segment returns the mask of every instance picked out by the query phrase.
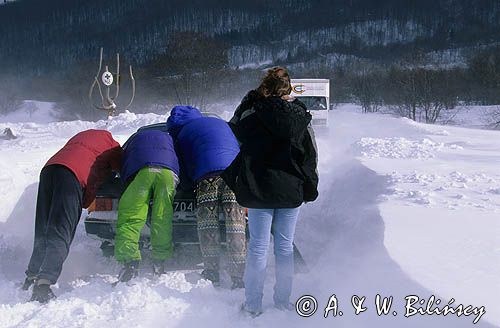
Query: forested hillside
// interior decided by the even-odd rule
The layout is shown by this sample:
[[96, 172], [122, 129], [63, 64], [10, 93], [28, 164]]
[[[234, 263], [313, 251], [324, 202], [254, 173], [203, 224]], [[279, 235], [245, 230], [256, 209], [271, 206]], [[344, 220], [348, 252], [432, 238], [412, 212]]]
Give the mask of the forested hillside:
[[[113, 55], [118, 51], [121, 55], [123, 68], [132, 63], [138, 83], [133, 110], [142, 112], [176, 103], [185, 103], [202, 106], [241, 97], [244, 92], [256, 84], [264, 68], [281, 64], [289, 68], [293, 76], [330, 78], [332, 82], [332, 102], [358, 102], [370, 111], [382, 104], [392, 105], [418, 98], [414, 95], [401, 99], [403, 86], [421, 85], [430, 100], [441, 97], [447, 108], [461, 101], [486, 104], [500, 104], [500, 0], [278, 0], [274, 1], [186, 0], [19, 0], [5, 3], [0, 8], [0, 113], [14, 110], [13, 104], [26, 97], [55, 102], [71, 116], [95, 118], [95, 112], [89, 104], [87, 93], [97, 67], [99, 48], [105, 47], [105, 62], [114, 69]], [[127, 83], [122, 88], [126, 93]]]
[[217, 0], [171, 1], [153, 0], [46, 0], [23, 0], [2, 6], [0, 10], [0, 57], [3, 69], [26, 70], [39, 74], [47, 70], [64, 70], [77, 61], [95, 57], [97, 48], [104, 46], [111, 51], [121, 51], [133, 64], [144, 64], [164, 49], [169, 39], [175, 32], [190, 31], [203, 33], [222, 41], [228, 46], [228, 64], [232, 67], [254, 67], [263, 64], [280, 63], [289, 64], [312, 61], [332, 64], [339, 55], [378, 61], [398, 60], [418, 50], [429, 55], [428, 61], [460, 61], [468, 49], [500, 42], [500, 2], [495, 0], [472, 1], [468, 0], [317, 0], [241, 1]]

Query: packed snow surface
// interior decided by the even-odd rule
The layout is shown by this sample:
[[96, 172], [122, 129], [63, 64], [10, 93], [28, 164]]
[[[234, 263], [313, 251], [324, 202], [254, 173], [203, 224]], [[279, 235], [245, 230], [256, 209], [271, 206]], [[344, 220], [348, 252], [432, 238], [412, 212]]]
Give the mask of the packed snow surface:
[[[88, 238], [81, 223], [58, 285], [53, 289], [59, 298], [46, 305], [27, 302], [31, 294], [19, 289], [32, 248], [38, 176], [43, 164], [75, 133], [89, 128], [108, 129], [121, 144], [140, 126], [165, 121], [166, 115], [124, 113], [107, 121], [37, 122], [0, 123], [0, 131], [9, 126], [19, 138], [0, 142], [0, 327], [271, 327], [480, 327], [500, 326], [500, 309], [497, 299], [500, 291], [500, 132], [443, 126], [431, 126], [383, 115], [362, 115], [352, 105], [331, 111], [330, 126], [315, 129], [319, 148], [320, 196], [317, 201], [303, 206], [296, 234], [296, 242], [310, 268], [310, 273], [296, 275], [292, 297], [294, 301], [305, 295], [315, 296], [318, 304], [317, 312], [309, 318], [300, 317], [295, 312], [285, 313], [272, 308], [273, 267], [271, 258], [266, 283], [263, 316], [253, 319], [240, 315], [239, 308], [244, 299], [244, 292], [213, 288], [207, 281], [188, 282], [184, 271], [174, 271], [152, 280], [146, 267], [130, 285], [111, 286], [121, 267], [113, 260], [102, 257], [98, 241]], [[427, 301], [433, 294], [443, 305], [484, 307], [486, 314], [474, 325], [475, 315], [416, 315], [405, 317], [407, 295], [415, 295]], [[391, 312], [378, 317], [375, 305], [376, 295], [394, 297]], [[324, 317], [324, 311], [332, 294], [336, 297], [342, 315]], [[356, 316], [351, 301], [352, 296], [366, 297], [366, 311]]]

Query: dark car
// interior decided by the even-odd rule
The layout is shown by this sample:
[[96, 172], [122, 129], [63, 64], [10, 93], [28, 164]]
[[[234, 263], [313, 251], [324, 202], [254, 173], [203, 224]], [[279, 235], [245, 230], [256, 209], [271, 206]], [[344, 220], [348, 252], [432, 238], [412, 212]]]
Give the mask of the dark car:
[[[177, 189], [173, 205], [173, 228], [174, 258], [177, 268], [187, 269], [196, 267], [202, 261], [197, 230], [195, 190], [189, 189], [183, 189], [182, 182]], [[95, 201], [88, 209], [88, 214], [84, 221], [86, 234], [101, 241], [101, 249], [104, 256], [112, 256], [114, 252], [114, 241], [118, 211], [118, 201], [125, 188], [118, 174], [113, 174], [98, 190]], [[139, 245], [142, 250], [146, 251], [150, 250], [150, 220], [148, 215], [148, 220], [141, 234]], [[302, 258], [296, 247], [294, 247], [295, 261], [297, 265], [297, 271], [305, 271], [305, 266]], [[225, 223], [223, 213], [219, 212], [219, 219], [222, 245], [225, 245]], [[153, 129], [167, 131], [165, 122], [141, 127], [138, 131]], [[126, 150], [127, 142], [122, 146]]]

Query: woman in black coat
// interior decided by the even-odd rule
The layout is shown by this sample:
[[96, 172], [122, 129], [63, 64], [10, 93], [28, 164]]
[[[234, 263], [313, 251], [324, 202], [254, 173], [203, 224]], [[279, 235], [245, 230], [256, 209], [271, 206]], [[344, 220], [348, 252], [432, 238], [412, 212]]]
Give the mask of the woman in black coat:
[[289, 300], [291, 293], [293, 277], [293, 240], [300, 204], [315, 200], [318, 195], [317, 155], [314, 138], [310, 128], [311, 116], [305, 105], [298, 100], [290, 97], [291, 87], [289, 75], [285, 68], [277, 67], [269, 70], [258, 89], [248, 92], [229, 123], [240, 144], [240, 153], [223, 174], [223, 178], [235, 193], [239, 204], [248, 208], [248, 215], [250, 238], [244, 277], [246, 299], [243, 310], [255, 316], [262, 312], [262, 300], [268, 249], [271, 233], [274, 237], [274, 251], [276, 259], [276, 282], [274, 290], [274, 301], [277, 308], [285, 310], [294, 309]]

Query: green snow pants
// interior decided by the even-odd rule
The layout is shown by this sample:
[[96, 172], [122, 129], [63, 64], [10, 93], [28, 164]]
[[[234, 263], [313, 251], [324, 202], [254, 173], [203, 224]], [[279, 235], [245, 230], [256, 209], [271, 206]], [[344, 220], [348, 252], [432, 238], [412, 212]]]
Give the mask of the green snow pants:
[[134, 261], [141, 260], [141, 256], [138, 245], [141, 231], [147, 220], [150, 199], [152, 199], [151, 222], [151, 240], [153, 260], [165, 260], [173, 256], [172, 225], [173, 209], [172, 205], [175, 194], [175, 186], [173, 173], [169, 170], [165, 168], [155, 167], [145, 167], [138, 172], [121, 197], [118, 206], [118, 217], [115, 240], [115, 257], [117, 261], [124, 263]]

